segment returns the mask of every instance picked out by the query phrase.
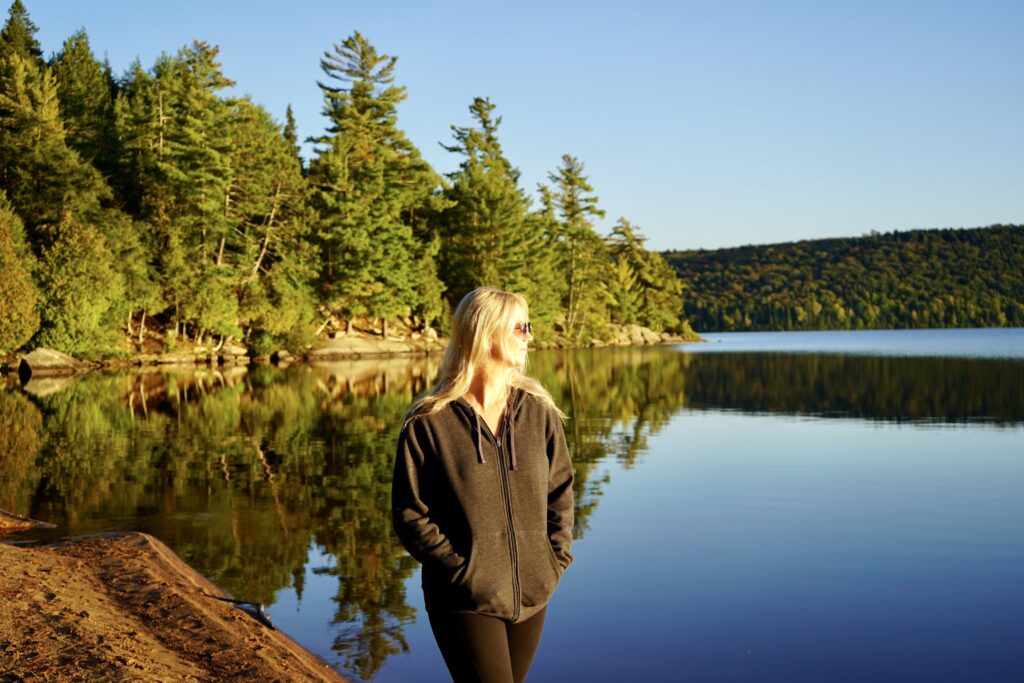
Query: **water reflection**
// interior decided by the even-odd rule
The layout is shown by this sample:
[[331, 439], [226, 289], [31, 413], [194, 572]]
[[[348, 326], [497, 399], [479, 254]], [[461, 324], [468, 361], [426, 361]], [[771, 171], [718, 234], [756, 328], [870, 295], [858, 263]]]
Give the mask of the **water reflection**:
[[865, 418], [875, 420], [948, 422], [987, 421], [1002, 425], [1024, 423], [1024, 361], [1017, 359], [921, 358], [865, 356], [734, 353], [730, 354], [701, 354], [688, 366], [685, 379], [688, 404], [692, 408], [723, 409], [747, 412]]
[[[388, 508], [393, 448], [405, 409], [436, 377], [437, 357], [300, 366], [175, 373], [160, 372], [89, 377], [52, 392], [28, 393], [16, 388], [0, 389], [0, 507], [58, 523], [63, 534], [108, 529], [140, 529], [157, 535], [196, 568], [240, 598], [270, 604], [278, 591], [290, 587], [301, 597], [309, 548], [314, 544], [335, 561], [313, 571], [338, 578], [330, 627], [337, 661], [359, 677], [370, 680], [391, 655], [409, 650], [404, 629], [417, 617], [406, 596], [406, 581], [417, 568], [391, 533]], [[531, 371], [547, 385], [570, 417], [566, 429], [577, 472], [577, 536], [585, 534], [608, 481], [597, 464], [612, 457], [628, 469], [641, 461], [649, 440], [683, 407], [861, 417], [886, 420], [988, 420], [1005, 425], [1024, 423], [1024, 362], [991, 360], [692, 354], [657, 348], [534, 353]]]

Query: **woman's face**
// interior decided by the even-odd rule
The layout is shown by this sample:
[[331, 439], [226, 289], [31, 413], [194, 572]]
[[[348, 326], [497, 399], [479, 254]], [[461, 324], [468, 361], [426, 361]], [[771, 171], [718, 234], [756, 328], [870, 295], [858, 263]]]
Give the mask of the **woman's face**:
[[492, 344], [491, 356], [493, 360], [509, 367], [523, 368], [526, 363], [529, 343], [533, 338], [528, 324], [529, 320], [527, 311], [521, 306], [517, 306], [515, 312], [507, 329], [499, 330], [498, 337]]

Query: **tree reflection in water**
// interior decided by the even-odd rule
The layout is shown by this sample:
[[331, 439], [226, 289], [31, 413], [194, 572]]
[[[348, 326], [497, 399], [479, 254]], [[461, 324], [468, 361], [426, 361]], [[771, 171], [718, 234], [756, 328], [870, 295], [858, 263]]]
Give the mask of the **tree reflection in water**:
[[[404, 628], [417, 617], [404, 588], [417, 567], [392, 535], [389, 511], [391, 467], [396, 438], [408, 405], [436, 379], [438, 357], [348, 361], [327, 365], [90, 376], [61, 388], [31, 393], [12, 387], [0, 390], [0, 507], [57, 523], [64, 535], [103, 529], [138, 529], [156, 534], [196, 568], [241, 599], [271, 604], [278, 591], [291, 587], [301, 597], [309, 549], [315, 545], [334, 558], [334, 566], [312, 570], [337, 577], [332, 647], [346, 668], [370, 680], [390, 655], [408, 650]], [[548, 386], [570, 418], [565, 426], [577, 473], [577, 536], [583, 536], [608, 480], [597, 464], [610, 457], [629, 467], [637, 465], [649, 441], [681, 408], [849, 416], [871, 419], [953, 421], [980, 419], [1008, 425], [1024, 423], [1024, 364], [1018, 361], [737, 354], [689, 354], [663, 348], [535, 352], [530, 371]]]

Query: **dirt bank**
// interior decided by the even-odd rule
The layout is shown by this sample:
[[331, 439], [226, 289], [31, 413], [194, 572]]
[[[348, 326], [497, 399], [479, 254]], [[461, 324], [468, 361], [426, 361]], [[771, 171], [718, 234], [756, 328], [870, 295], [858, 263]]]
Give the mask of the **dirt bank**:
[[231, 597], [195, 571], [160, 541], [143, 533], [104, 534], [45, 547], [19, 547], [0, 542], [0, 681], [36, 680], [55, 681], [87, 680], [216, 681], [252, 680], [267, 681], [341, 681], [345, 680], [298, 644], [223, 598]]

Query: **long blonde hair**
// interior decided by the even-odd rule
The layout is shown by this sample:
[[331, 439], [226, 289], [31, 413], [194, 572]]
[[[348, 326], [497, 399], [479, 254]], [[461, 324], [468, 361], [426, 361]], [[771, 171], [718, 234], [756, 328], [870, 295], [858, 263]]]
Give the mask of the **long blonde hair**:
[[[488, 287], [480, 287], [470, 292], [460, 301], [453, 315], [451, 336], [441, 362], [440, 379], [430, 392], [417, 400], [409, 410], [407, 421], [418, 416], [438, 412], [450, 403], [466, 394], [478, 369], [490, 361], [492, 344], [499, 339], [503, 357], [512, 357], [512, 349], [508, 348], [509, 335], [500, 333], [509, 331], [518, 321], [513, 319], [518, 307], [528, 313], [528, 305], [524, 296]], [[532, 395], [551, 408], [564, 420], [566, 416], [557, 406], [549, 392], [535, 379], [524, 374], [525, 367], [511, 369], [508, 385]]]

